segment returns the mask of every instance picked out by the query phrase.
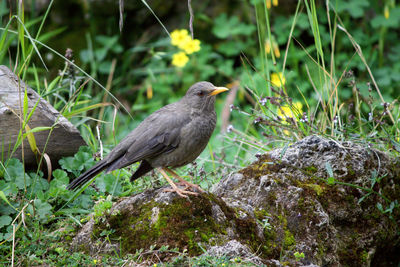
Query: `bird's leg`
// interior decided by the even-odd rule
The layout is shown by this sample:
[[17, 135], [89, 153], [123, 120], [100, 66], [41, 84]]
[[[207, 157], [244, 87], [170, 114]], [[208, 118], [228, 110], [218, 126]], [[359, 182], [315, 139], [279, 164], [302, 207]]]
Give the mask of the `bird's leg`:
[[180, 183], [186, 186], [185, 190], [189, 188], [192, 188], [197, 190], [201, 192], [205, 192], [204, 191], [200, 186], [189, 182], [180, 177], [180, 176], [170, 169], [168, 168], [162, 168], [167, 172], [171, 174], [171, 175], [180, 181]]
[[159, 168], [158, 170], [164, 177], [168, 182], [171, 185], [172, 189], [165, 189], [165, 191], [174, 192], [176, 192], [179, 196], [183, 197], [188, 198], [187, 194], [195, 195], [199, 195], [197, 193], [184, 190], [181, 189], [177, 187], [177, 186], [169, 177], [167, 173], [166, 173], [164, 168]]

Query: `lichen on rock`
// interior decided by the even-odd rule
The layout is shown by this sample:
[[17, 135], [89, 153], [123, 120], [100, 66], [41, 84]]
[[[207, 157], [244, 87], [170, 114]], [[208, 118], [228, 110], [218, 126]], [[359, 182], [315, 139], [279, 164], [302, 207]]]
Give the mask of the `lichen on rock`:
[[[139, 249], [159, 248], [164, 245], [173, 248], [177, 248], [181, 251], [187, 251], [189, 255], [200, 255], [207, 248], [227, 243], [230, 239], [239, 239], [245, 244], [257, 244], [263, 242], [263, 234], [257, 234], [256, 222], [253, 217], [246, 216], [239, 218], [233, 209], [229, 207], [219, 198], [211, 194], [204, 193], [197, 196], [192, 196], [188, 199], [182, 198], [171, 192], [164, 192], [164, 188], [148, 190], [140, 194], [131, 197], [123, 198], [117, 202], [103, 219], [95, 222], [92, 218], [77, 235], [73, 242], [73, 247], [92, 253], [108, 253], [112, 250], [123, 255], [135, 253]], [[110, 231], [106, 239], [102, 238], [106, 231]]]
[[[201, 254], [220, 255], [223, 250], [230, 257], [246, 257], [256, 265], [262, 263], [273, 266], [289, 265], [294, 266], [389, 266], [400, 261], [399, 210], [397, 202], [400, 197], [400, 182], [399, 160], [379, 151], [348, 142], [339, 142], [315, 136], [310, 136], [293, 144], [283, 151], [278, 149], [261, 156], [256, 162], [238, 172], [226, 176], [207, 193], [185, 199], [161, 189], [152, 189], [130, 197], [123, 198], [113, 205], [110, 213], [96, 223], [91, 219], [74, 238], [73, 247], [92, 253], [108, 253], [117, 251], [121, 254], [134, 253], [138, 250], [164, 246], [186, 250], [191, 256]], [[392, 210], [385, 213], [381, 211], [389, 207], [392, 202]], [[104, 239], [105, 233], [109, 239]]]
[[[233, 202], [235, 208], [241, 207], [248, 210], [250, 204], [259, 220], [267, 218], [270, 229], [263, 232], [274, 231], [275, 238], [269, 241], [269, 246], [276, 246], [281, 252], [280, 261], [293, 264], [307, 264], [311, 263], [321, 266], [368, 266], [373, 265], [384, 266], [400, 260], [400, 238], [398, 234], [400, 222], [398, 206], [390, 216], [378, 210], [377, 203], [387, 206], [400, 198], [399, 175], [398, 166], [399, 160], [390, 157], [385, 153], [348, 142], [339, 142], [315, 136], [310, 136], [288, 147], [284, 153], [278, 149], [264, 155], [256, 162], [235, 174], [225, 178], [213, 188], [212, 192], [221, 197], [229, 206]], [[371, 189], [371, 177], [382, 177], [380, 181], [375, 183], [373, 190], [380, 195], [373, 193], [367, 196], [368, 191], [363, 189]], [[331, 166], [335, 183], [331, 185], [326, 181], [329, 176], [327, 165]], [[303, 252], [306, 256], [300, 260], [294, 257], [294, 252]]]

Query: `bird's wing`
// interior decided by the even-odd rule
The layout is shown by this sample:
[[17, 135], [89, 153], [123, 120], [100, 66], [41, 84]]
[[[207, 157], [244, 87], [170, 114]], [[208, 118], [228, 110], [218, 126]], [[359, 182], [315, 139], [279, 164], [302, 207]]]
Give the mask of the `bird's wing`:
[[141, 160], [155, 157], [163, 153], [168, 153], [174, 150], [180, 143], [180, 135], [181, 129], [191, 121], [190, 116], [187, 112], [178, 112], [173, 105], [168, 105], [152, 114], [147, 118], [121, 142], [118, 146], [114, 148], [108, 160], [111, 164], [106, 170], [109, 171], [125, 167]]

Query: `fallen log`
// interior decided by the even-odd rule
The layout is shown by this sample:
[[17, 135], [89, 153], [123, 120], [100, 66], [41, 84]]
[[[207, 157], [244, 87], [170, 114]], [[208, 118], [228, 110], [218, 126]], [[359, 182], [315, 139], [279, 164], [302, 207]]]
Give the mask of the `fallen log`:
[[[34, 129], [38, 127], [54, 127], [48, 130], [33, 132], [34, 139], [38, 148], [41, 153], [46, 153], [49, 157], [53, 166], [57, 166], [59, 159], [66, 156], [70, 156], [74, 154], [78, 151], [79, 147], [86, 144], [76, 127], [71, 123], [37, 93], [16, 76], [10, 69], [5, 66], [0, 66], [0, 160], [3, 162], [11, 157], [20, 159], [29, 168], [37, 166], [37, 157], [33, 152], [26, 137], [21, 145], [15, 148], [19, 136], [23, 125], [23, 107], [25, 90], [27, 90], [28, 106], [27, 115], [34, 109], [34, 111], [27, 124], [30, 129]], [[28, 128], [24, 127], [22, 133], [25, 133]]]

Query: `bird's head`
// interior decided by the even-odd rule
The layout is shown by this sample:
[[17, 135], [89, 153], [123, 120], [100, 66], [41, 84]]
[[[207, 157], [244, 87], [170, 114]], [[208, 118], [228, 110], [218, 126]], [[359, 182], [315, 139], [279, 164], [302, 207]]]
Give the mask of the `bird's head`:
[[186, 94], [183, 99], [192, 107], [200, 109], [206, 111], [214, 111], [215, 96], [218, 94], [230, 90], [224, 87], [215, 87], [211, 82], [201, 81], [203, 82], [198, 82], [191, 86], [188, 90]]

